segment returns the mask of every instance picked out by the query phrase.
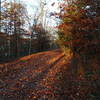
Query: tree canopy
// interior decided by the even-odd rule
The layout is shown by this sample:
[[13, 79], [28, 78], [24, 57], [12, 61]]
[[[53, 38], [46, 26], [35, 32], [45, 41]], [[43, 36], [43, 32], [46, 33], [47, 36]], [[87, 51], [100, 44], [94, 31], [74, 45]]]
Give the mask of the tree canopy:
[[64, 0], [64, 3], [61, 4], [60, 7], [61, 10], [59, 14], [57, 14], [61, 20], [61, 22], [59, 26], [58, 27], [58, 33], [60, 44], [65, 48], [70, 48], [73, 53], [73, 54], [86, 55], [86, 56], [93, 55], [91, 56], [99, 54], [100, 48], [100, 10], [100, 1], [98, 0], [68, 0]]

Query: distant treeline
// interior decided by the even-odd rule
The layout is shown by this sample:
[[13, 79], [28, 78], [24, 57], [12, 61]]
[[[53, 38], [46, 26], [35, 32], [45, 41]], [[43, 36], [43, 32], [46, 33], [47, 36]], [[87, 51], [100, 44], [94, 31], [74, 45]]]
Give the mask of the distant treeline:
[[53, 49], [57, 48], [57, 45], [53, 42], [51, 41], [49, 36], [46, 36], [47, 33], [44, 32], [43, 34], [42, 31], [39, 35], [38, 33], [37, 36], [34, 36], [30, 37], [30, 35], [26, 34], [22, 35], [18, 34], [7, 35], [9, 34], [5, 33], [0, 32], [0, 60], [1, 64], [3, 62], [12, 60], [23, 56], [32, 54], [33, 53], [44, 51]]
[[40, 17], [41, 15], [42, 14], [37, 12], [37, 15], [30, 19], [30, 18], [27, 13], [26, 7], [22, 3], [18, 3], [18, 2], [14, 0], [14, 1], [12, 0], [12, 2], [5, 0], [7, 1], [5, 1], [1, 3], [0, 18], [0, 62], [3, 62], [18, 58], [23, 56], [32, 54], [33, 53], [49, 50], [57, 47], [57, 46], [54, 42], [54, 38], [50, 35], [50, 31], [49, 33], [43, 26], [43, 23], [42, 23], [39, 21], [41, 17]]

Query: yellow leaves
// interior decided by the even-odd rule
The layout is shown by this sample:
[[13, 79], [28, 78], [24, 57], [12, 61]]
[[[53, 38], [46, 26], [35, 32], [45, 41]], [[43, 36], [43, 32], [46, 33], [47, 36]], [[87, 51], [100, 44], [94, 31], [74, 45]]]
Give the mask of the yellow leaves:
[[65, 58], [64, 62], [65, 64], [65, 61], [70, 59], [73, 55], [72, 51], [70, 50], [72, 49], [66, 48], [63, 49], [65, 55], [67, 55], [63, 58]]
[[58, 59], [59, 59], [60, 56], [62, 56], [62, 54], [58, 56], [49, 60], [48, 63], [48, 64], [52, 64], [53, 63]]
[[26, 56], [19, 59], [21, 61], [28, 61], [26, 60], [31, 59], [32, 55], [28, 55], [30, 56]]
[[59, 30], [61, 30], [64, 34], [65, 36], [68, 32], [69, 34], [72, 29], [71, 25], [66, 25], [66, 23], [63, 23], [58, 26]]
[[78, 66], [77, 75], [78, 73], [79, 77], [82, 77], [84, 74], [84, 66], [81, 65], [83, 64], [79, 64]]
[[32, 96], [32, 99], [37, 99], [37, 96]]

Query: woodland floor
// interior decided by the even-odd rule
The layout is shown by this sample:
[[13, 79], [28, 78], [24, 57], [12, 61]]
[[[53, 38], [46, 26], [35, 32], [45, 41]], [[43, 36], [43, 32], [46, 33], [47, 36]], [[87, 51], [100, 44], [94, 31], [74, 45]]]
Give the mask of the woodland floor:
[[54, 51], [49, 51], [35, 54], [21, 58], [13, 62], [2, 64], [0, 64], [0, 100], [100, 100], [100, 70], [98, 71], [99, 72], [87, 71], [86, 76], [82, 77], [81, 75], [75, 75], [77, 67], [77, 61], [73, 60], [73, 59], [69, 54], [65, 59], [65, 57], [61, 52], [60, 50], [52, 50]]

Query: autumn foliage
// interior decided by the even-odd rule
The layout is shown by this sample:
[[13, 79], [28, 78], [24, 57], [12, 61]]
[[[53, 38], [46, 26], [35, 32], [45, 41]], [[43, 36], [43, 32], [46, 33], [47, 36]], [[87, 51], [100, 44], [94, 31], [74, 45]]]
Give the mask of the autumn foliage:
[[59, 26], [58, 27], [58, 33], [60, 44], [65, 48], [70, 48], [73, 53], [74, 54], [78, 54], [82, 56], [84, 55], [87, 56], [94, 56], [99, 54], [100, 52], [100, 24], [100, 7], [99, 5], [100, 1], [98, 1], [98, 0], [94, 2], [93, 0], [89, 1], [90, 0], [64, 0], [64, 4], [63, 2], [60, 6], [61, 11], [60, 12], [57, 16], [61, 19], [61, 22]]

